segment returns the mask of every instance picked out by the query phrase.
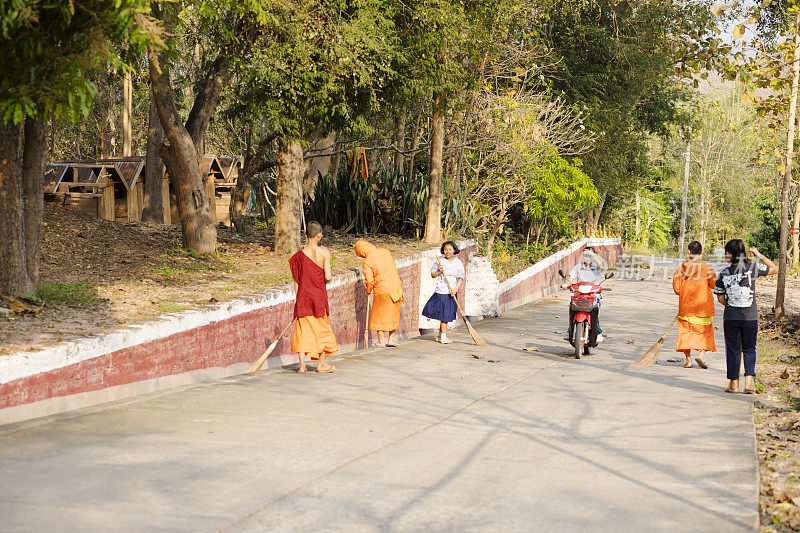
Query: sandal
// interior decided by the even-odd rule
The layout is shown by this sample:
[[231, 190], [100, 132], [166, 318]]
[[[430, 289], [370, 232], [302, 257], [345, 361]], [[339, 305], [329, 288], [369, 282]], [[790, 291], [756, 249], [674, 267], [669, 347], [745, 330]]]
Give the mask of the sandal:
[[299, 369], [295, 371], [297, 372], [296, 373], [300, 374], [305, 373], [307, 373], [307, 369]]
[[735, 394], [739, 392], [738, 389], [733, 389], [729, 387], [725, 389], [725, 392], [733, 394]]
[[746, 394], [754, 394], [756, 393], [755, 389], [751, 389], [745, 388], [744, 390], [743, 388], [743, 393]]
[[688, 362], [683, 365], [684, 368], [692, 368], [692, 363], [690, 362]]
[[318, 367], [316, 371], [318, 373], [330, 373], [334, 372], [335, 368], [336, 367], [331, 365], [329, 368], [325, 369], [321, 369]]
[[707, 369], [708, 367], [704, 360], [698, 357], [694, 359], [695, 360], [700, 368], [703, 369]]

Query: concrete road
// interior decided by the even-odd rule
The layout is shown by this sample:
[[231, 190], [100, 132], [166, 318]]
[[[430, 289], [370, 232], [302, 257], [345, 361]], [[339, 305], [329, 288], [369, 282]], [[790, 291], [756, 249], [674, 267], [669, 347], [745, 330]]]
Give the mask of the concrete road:
[[238, 377], [63, 415], [0, 428], [0, 529], [4, 531], [394, 531], [752, 531], [756, 528], [758, 475], [751, 397], [725, 394], [721, 337], [710, 370], [688, 369], [664, 361], [674, 355], [674, 332], [655, 367], [640, 369], [627, 366], [658, 338], [673, 316], [677, 300], [666, 283], [611, 281], [600, 321], [610, 339], [586, 359], [570, 359], [571, 348], [563, 339], [567, 297], [521, 308], [477, 327], [490, 346], [482, 349], [468, 344], [465, 330], [452, 335], [457, 342], [445, 347], [425, 337], [388, 349], [339, 360], [335, 375], [301, 374], [285, 369]]

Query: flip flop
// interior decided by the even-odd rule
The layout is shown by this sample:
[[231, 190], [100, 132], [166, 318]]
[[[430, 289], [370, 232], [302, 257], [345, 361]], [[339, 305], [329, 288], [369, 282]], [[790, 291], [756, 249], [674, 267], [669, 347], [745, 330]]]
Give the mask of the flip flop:
[[307, 369], [303, 370], [298, 369], [297, 371], [296, 369], [296, 373], [300, 374], [305, 373], [307, 373]]
[[755, 389], [749, 389], [745, 388], [744, 390], [743, 388], [743, 393], [746, 394], [755, 394]]
[[396, 347], [399, 345], [396, 342], [394, 343], [388, 343], [387, 342], [386, 347]]
[[734, 394], [738, 393], [738, 389], [725, 388], [725, 392], [729, 393]]
[[319, 373], [330, 373], [334, 372], [335, 368], [335, 366], [331, 366], [330, 368], [326, 369], [321, 369], [317, 368], [316, 372]]
[[692, 368], [692, 365], [690, 361], [689, 363], [685, 363], [683, 366], [683, 368]]
[[701, 369], [706, 369], [709, 367], [708, 366], [705, 362], [705, 361], [699, 358], [695, 358], [695, 361]]

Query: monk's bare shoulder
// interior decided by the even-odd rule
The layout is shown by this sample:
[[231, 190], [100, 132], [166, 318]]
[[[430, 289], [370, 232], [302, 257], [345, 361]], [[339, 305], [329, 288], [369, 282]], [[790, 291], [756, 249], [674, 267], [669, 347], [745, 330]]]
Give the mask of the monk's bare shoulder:
[[319, 250], [323, 257], [330, 258], [331, 256], [331, 251], [327, 248], [323, 246], [321, 246], [320, 245]]

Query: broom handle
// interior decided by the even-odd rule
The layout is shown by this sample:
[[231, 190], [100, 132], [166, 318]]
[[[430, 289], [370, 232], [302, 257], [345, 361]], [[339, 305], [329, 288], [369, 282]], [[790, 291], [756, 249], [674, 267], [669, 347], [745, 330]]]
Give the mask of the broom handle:
[[372, 292], [367, 295], [367, 305], [365, 321], [364, 344], [364, 349], [368, 349], [369, 335], [369, 327], [371, 310], [372, 298]]
[[441, 273], [440, 276], [443, 276], [450, 292], [451, 297], [454, 299], [458, 309], [462, 317], [466, 320], [464, 313], [456, 297], [452, 295], [452, 288], [449, 283], [449, 281], [444, 273], [443, 267], [438, 256], [436, 258]]
[[248, 371], [248, 374], [257, 370], [262, 366], [264, 361], [269, 354], [273, 351], [277, 344], [277, 343], [283, 336], [292, 324], [294, 323], [295, 319], [293, 318], [282, 331], [279, 336], [277, 336], [264, 353], [251, 367]]
[[668, 328], [662, 336], [662, 339], [666, 339], [667, 336], [669, 332], [678, 319], [678, 316], [676, 316], [673, 320]]

